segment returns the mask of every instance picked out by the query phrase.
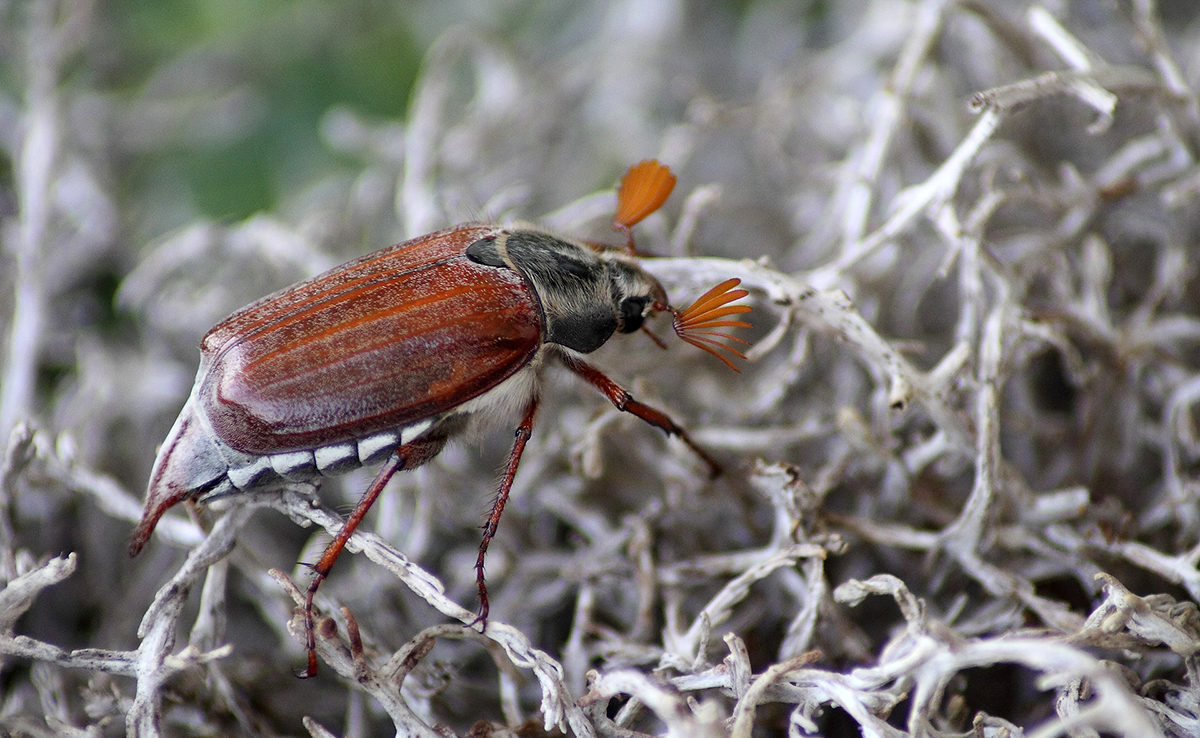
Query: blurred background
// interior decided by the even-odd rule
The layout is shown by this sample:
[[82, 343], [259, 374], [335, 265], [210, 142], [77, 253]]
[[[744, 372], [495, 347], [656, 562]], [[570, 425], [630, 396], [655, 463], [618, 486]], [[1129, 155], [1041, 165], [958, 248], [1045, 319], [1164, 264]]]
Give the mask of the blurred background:
[[[326, 670], [317, 681], [292, 678], [304, 652], [285, 630], [291, 601], [264, 573], [273, 566], [299, 577], [326, 539], [273, 510], [258, 511], [240, 532], [212, 611], [191, 591], [174, 646], [233, 643], [233, 653], [152, 687], [151, 713], [137, 713], [131, 662], [141, 616], [202, 535], [180, 510], [137, 560], [124, 553], [156, 451], [189, 393], [204, 332], [241, 305], [363, 253], [466, 220], [533, 221], [582, 238], [621, 244], [609, 226], [617, 180], [631, 163], [657, 156], [680, 176], [675, 196], [637, 234], [678, 305], [731, 274], [751, 288], [757, 349], [740, 376], [686, 345], [661, 352], [640, 335], [616, 339], [594, 357], [616, 379], [687, 426], [729, 469], [709, 483], [693, 458], [560, 371], [547, 373], [544, 408], [488, 562], [493, 614], [563, 664], [566, 703], [585, 694], [587, 670], [633, 669], [666, 680], [725, 670], [737, 636], [752, 674], [819, 648], [813, 673], [755, 713], [753, 735], [962, 735], [1032, 727], [1070, 713], [1027, 659], [952, 662], [937, 700], [912, 697], [914, 677], [895, 666], [902, 631], [921, 631], [885, 597], [852, 608], [834, 589], [849, 580], [894, 574], [940, 624], [938, 648], [1025, 633], [1124, 675], [1114, 706], [1145, 711], [1167, 735], [1186, 735], [1200, 695], [1194, 654], [1200, 542], [1196, 245], [1200, 194], [1200, 6], [1192, 0], [982, 2], [943, 0], [292, 1], [278, 0], [0, 0], [0, 438], [8, 448], [0, 475], [0, 574], [6, 583], [73, 552], [73, 574], [17, 592], [0, 609], [0, 734], [123, 736], [128, 714], [156, 714], [163, 735], [306, 735], [308, 715], [337, 735], [387, 735], [398, 729], [374, 693]], [[474, 549], [511, 436], [504, 427], [452, 447], [425, 469], [396, 478], [366, 525], [442, 581], [453, 600], [474, 608]], [[423, 722], [455, 733], [541, 729], [543, 684], [503, 671], [476, 641], [441, 640], [400, 692]], [[380, 660], [443, 617], [374, 564], [345, 555], [324, 588], [331, 601], [350, 606]], [[1114, 606], [1096, 573], [1112, 575], [1175, 630], [1177, 641], [1140, 632], [1102, 643], [1092, 616]], [[598, 728], [659, 733], [672, 721], [625, 696], [594, 718]], [[366, 470], [323, 485], [320, 499], [343, 513], [372, 478]], [[845, 292], [854, 303], [836, 318], [800, 304], [798, 285]], [[728, 717], [746, 689], [671, 684]], [[103, 665], [34, 648], [16, 635], [63, 649], [108, 649]], [[820, 680], [863, 667], [882, 671], [837, 695]], [[1125, 730], [1104, 711], [1089, 724], [1106, 734]]]

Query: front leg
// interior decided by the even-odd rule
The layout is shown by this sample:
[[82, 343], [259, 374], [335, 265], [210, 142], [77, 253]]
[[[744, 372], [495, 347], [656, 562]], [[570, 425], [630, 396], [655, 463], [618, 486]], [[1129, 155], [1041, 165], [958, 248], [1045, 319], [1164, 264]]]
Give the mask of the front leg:
[[572, 356], [559, 355], [566, 367], [591, 384], [606, 396], [618, 410], [631, 413], [651, 425], [679, 438], [701, 458], [709, 468], [711, 477], [716, 478], [721, 472], [721, 467], [711, 456], [692, 440], [685, 430], [663, 412], [634, 399], [630, 393], [593, 366]]

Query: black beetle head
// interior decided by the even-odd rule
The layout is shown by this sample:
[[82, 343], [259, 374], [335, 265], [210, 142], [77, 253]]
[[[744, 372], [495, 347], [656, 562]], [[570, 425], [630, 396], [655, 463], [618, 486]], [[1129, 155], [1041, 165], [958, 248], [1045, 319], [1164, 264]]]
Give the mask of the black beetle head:
[[660, 310], [665, 310], [668, 302], [665, 291], [659, 282], [637, 265], [613, 253], [606, 259], [613, 303], [617, 309], [618, 322], [617, 331], [621, 333], [631, 333], [640, 329], [646, 318]]

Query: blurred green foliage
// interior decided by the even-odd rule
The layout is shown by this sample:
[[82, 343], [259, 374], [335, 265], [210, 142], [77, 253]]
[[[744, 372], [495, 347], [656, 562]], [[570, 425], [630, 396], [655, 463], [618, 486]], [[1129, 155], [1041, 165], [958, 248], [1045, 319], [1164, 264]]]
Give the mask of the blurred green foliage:
[[187, 137], [163, 150], [153, 150], [124, 170], [121, 192], [136, 199], [141, 189], [164, 181], [183, 180], [199, 213], [217, 219], [237, 219], [276, 206], [281, 191], [299, 187], [305, 175], [336, 165], [336, 155], [321, 144], [318, 131], [321, 116], [334, 105], [347, 105], [366, 115], [402, 117], [425, 49], [407, 24], [406, 4], [357, 0], [335, 3], [301, 0], [117, 0], [101, 9], [114, 44], [104, 82], [109, 89], [135, 95], [166, 66], [194, 63], [214, 65], [228, 87], [246, 87], [270, 114], [257, 117], [234, 137], [196, 143]]

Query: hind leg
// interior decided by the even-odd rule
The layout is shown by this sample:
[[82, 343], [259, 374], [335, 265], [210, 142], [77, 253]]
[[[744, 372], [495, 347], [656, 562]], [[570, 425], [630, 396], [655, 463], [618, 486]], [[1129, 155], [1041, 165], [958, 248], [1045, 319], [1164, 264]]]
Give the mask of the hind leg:
[[314, 575], [307, 589], [304, 610], [307, 669], [297, 675], [302, 678], [314, 677], [318, 670], [313, 605], [316, 592], [329, 573], [350, 538], [393, 475], [400, 470], [416, 468], [429, 461], [441, 451], [447, 440], [447, 435], [438, 435], [431, 437], [425, 437], [399, 447], [389, 456], [371, 484], [364, 493], [334, 539], [329, 543], [319, 560], [312, 567]]

